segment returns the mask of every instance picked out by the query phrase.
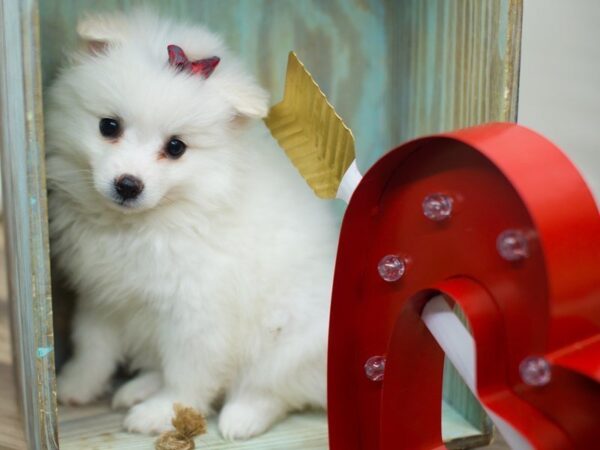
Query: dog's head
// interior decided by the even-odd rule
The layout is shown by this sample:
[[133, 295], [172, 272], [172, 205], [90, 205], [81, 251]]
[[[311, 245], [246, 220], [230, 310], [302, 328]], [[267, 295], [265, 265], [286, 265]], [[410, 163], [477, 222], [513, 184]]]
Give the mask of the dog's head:
[[210, 207], [231, 196], [240, 164], [239, 153], [243, 151], [237, 138], [248, 119], [265, 117], [267, 110], [267, 94], [231, 55], [219, 39], [204, 28], [165, 21], [145, 11], [130, 16], [102, 16], [90, 17], [80, 22], [77, 29], [84, 49], [73, 56], [71, 65], [61, 73], [50, 91], [47, 125], [48, 133], [48, 171], [51, 188], [61, 190], [84, 204], [93, 203], [126, 212], [144, 211], [164, 204], [193, 199]]

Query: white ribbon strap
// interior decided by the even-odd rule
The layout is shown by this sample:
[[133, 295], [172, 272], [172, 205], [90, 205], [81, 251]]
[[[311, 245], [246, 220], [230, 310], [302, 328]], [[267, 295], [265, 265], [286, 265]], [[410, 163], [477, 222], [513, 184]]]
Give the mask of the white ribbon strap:
[[[471, 335], [455, 314], [442, 296], [435, 296], [425, 305], [422, 315], [422, 319], [429, 330], [472, 392], [476, 397], [475, 342]], [[484, 408], [496, 427], [512, 450], [535, 450], [528, 440], [507, 422], [484, 406]]]
[[347, 203], [349, 203], [351, 197], [356, 188], [361, 181], [362, 177], [357, 167], [356, 160], [354, 160], [348, 168], [344, 174], [340, 183], [337, 193], [336, 198], [344, 200]]

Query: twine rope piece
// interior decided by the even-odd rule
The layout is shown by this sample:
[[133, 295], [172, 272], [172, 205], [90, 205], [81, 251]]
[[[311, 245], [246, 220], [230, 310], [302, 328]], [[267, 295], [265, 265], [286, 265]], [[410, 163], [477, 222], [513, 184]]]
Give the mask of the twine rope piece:
[[206, 433], [206, 422], [204, 417], [197, 411], [193, 408], [184, 406], [180, 404], [176, 403], [173, 408], [175, 413], [172, 423], [176, 430], [162, 433], [155, 442], [155, 450], [191, 450], [195, 449], [194, 437]]

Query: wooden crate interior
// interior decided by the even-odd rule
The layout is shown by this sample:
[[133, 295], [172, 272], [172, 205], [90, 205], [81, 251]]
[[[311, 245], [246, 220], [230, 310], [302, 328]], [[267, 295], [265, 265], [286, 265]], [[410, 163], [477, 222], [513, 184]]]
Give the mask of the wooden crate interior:
[[[364, 172], [380, 155], [396, 144], [415, 136], [492, 120], [515, 120], [521, 2], [514, 0], [491, 2], [457, 2], [373, 0], [320, 0], [188, 1], [173, 2], [114, 0], [99, 2], [91, 0], [27, 0], [22, 3], [7, 1], [4, 21], [24, 16], [20, 31], [26, 60], [22, 63], [25, 76], [18, 87], [33, 97], [22, 108], [37, 119], [28, 123], [23, 113], [23, 136], [34, 136], [27, 148], [31, 159], [41, 158], [28, 168], [25, 192], [30, 195], [7, 205], [8, 209], [36, 212], [28, 220], [36, 220], [27, 239], [35, 245], [37, 282], [48, 283], [45, 221], [46, 217], [43, 172], [43, 132], [39, 86], [48, 87], [63, 59], [63, 50], [75, 46], [75, 25], [77, 16], [95, 10], [110, 11], [148, 5], [167, 15], [201, 21], [220, 33], [270, 91], [274, 102], [282, 97], [287, 51], [294, 49], [356, 135], [359, 166]], [[55, 338], [54, 353], [34, 367], [43, 404], [29, 399], [30, 404], [43, 408], [44, 413], [31, 418], [36, 424], [28, 429], [48, 449], [57, 448], [56, 437], [64, 449], [109, 448], [150, 448], [151, 439], [121, 432], [122, 413], [110, 411], [106, 401], [84, 408], [58, 408], [58, 418], [54, 415], [55, 399], [53, 365], [55, 357], [59, 368], [68, 354], [68, 296], [57, 288], [54, 292]], [[317, 411], [293, 415], [264, 436], [246, 443], [230, 444], [220, 440], [212, 422], [209, 435], [198, 438], [198, 448], [324, 449], [328, 447], [325, 415]], [[490, 442], [491, 431], [481, 409], [449, 366], [446, 370], [444, 415], [444, 435], [451, 447], [466, 448]], [[52, 343], [52, 329], [43, 328], [41, 318], [31, 321], [38, 330], [34, 348], [45, 348]], [[48, 297], [37, 292], [32, 295], [38, 312], [49, 306]], [[18, 221], [8, 225], [9, 235], [15, 236]], [[7, 328], [0, 325], [0, 338]], [[17, 266], [8, 275], [13, 280]], [[0, 370], [5, 362], [0, 353]], [[12, 250], [13, 255], [21, 250], [16, 246]]]

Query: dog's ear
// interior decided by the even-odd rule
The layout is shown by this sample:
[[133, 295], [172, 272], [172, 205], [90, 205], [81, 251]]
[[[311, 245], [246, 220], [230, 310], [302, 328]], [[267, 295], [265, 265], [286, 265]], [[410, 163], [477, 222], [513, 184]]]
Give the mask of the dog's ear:
[[254, 78], [247, 74], [241, 71], [222, 79], [221, 86], [222, 92], [226, 99], [233, 107], [240, 118], [262, 118], [266, 117], [268, 110], [269, 95], [258, 83]]
[[127, 26], [125, 18], [119, 15], [91, 15], [80, 19], [77, 25], [77, 32], [83, 47], [88, 53], [96, 54], [105, 52], [110, 45], [117, 43], [122, 40]]

